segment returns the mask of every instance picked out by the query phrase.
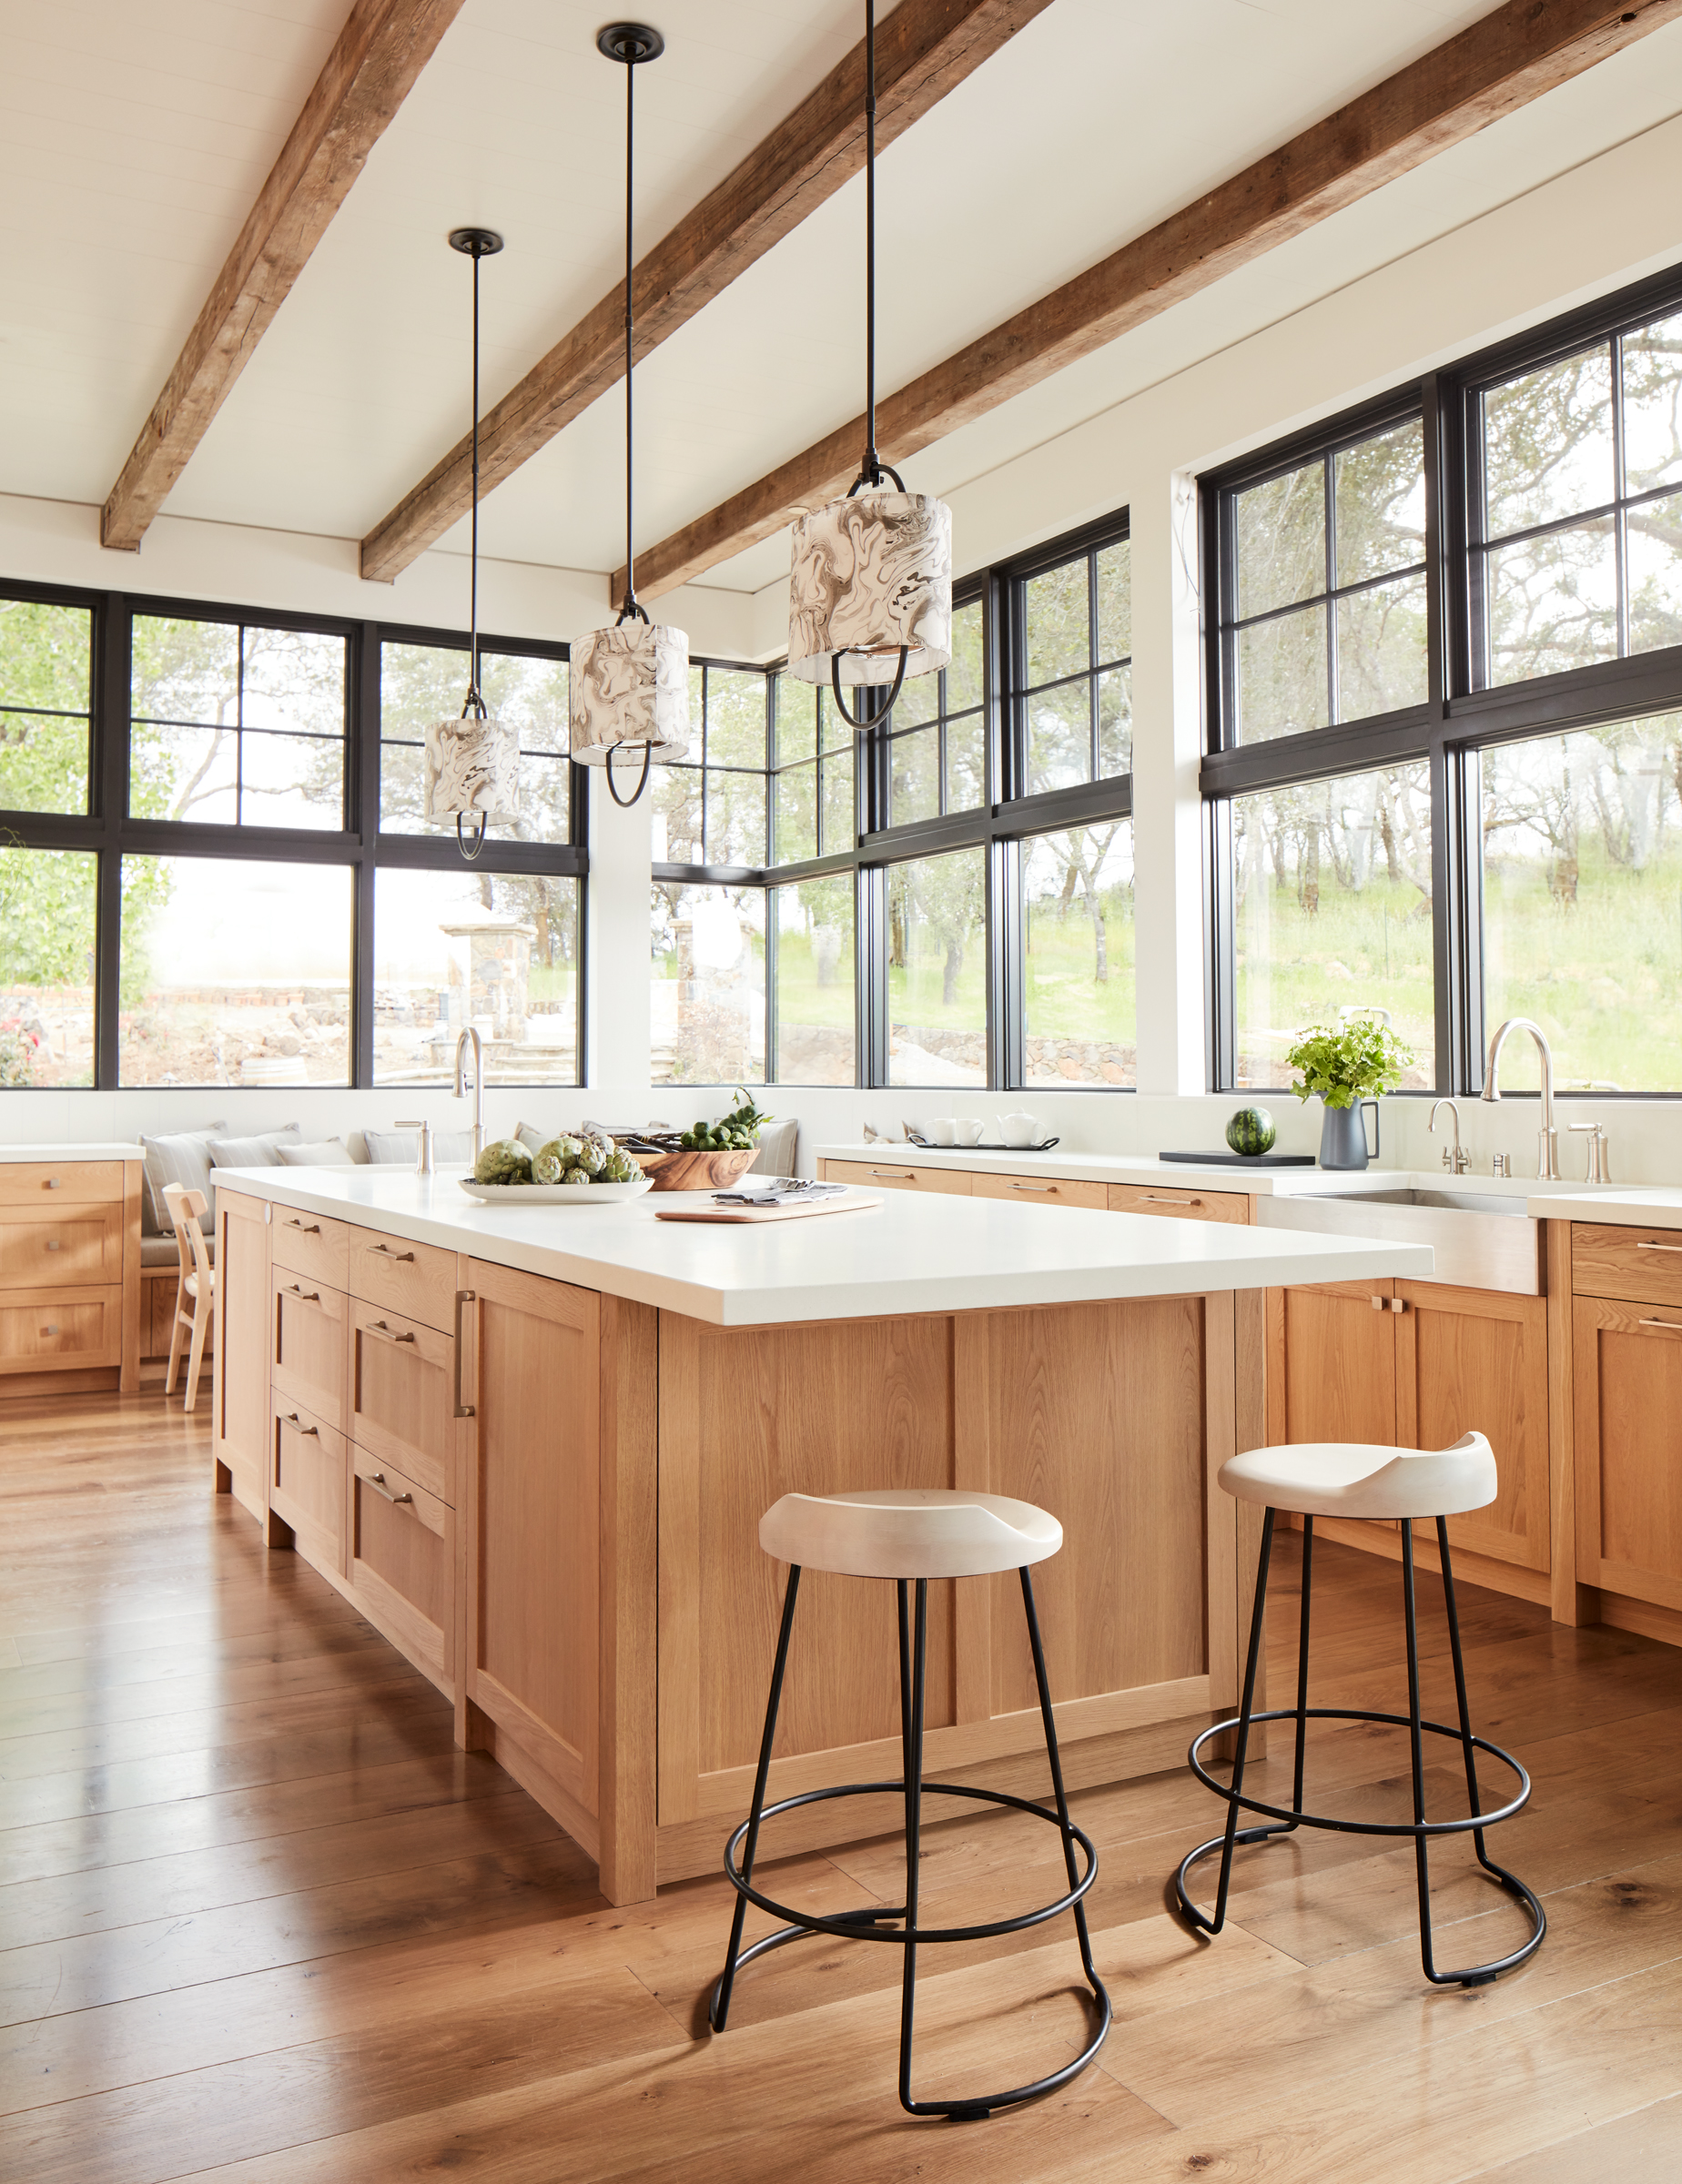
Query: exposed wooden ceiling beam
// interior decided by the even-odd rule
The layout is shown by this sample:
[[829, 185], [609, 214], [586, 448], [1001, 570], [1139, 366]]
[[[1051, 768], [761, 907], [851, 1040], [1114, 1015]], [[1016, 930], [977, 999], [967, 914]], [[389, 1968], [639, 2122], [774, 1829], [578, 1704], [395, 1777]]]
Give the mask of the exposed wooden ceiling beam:
[[[865, 54], [861, 44], [637, 265], [633, 277], [638, 359], [657, 348], [863, 167]], [[876, 32], [877, 138], [883, 146], [900, 135], [1049, 5], [1051, 0], [901, 0]], [[502, 481], [622, 378], [624, 292], [616, 286], [483, 419], [480, 435], [481, 494]], [[361, 542], [363, 578], [390, 581], [469, 511], [471, 441], [465, 436]]]
[[457, 13], [463, 0], [354, 0], [343, 28], [231, 250], [102, 511], [101, 537], [104, 546], [138, 551], [142, 538], [356, 179], [370, 150], [389, 125]]
[[[899, 462], [1531, 100], [1682, 15], [1682, 0], [1512, 0], [878, 403], [876, 437], [884, 459]], [[856, 474], [865, 432], [861, 415], [636, 558], [638, 591], [654, 598], [786, 527], [799, 513], [846, 490]], [[612, 577], [610, 598], [623, 594], [623, 570]]]

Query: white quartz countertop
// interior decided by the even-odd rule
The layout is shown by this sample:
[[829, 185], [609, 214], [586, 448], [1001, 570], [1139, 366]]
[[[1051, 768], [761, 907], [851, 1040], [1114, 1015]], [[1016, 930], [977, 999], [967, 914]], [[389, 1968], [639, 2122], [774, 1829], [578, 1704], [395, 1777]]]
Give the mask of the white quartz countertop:
[[663, 1193], [589, 1206], [492, 1207], [460, 1190], [460, 1167], [425, 1178], [407, 1169], [375, 1168], [217, 1169], [214, 1185], [728, 1327], [1019, 1307], [1399, 1276], [1429, 1277], [1434, 1258], [1428, 1247], [958, 1197], [930, 1198], [889, 1190], [860, 1210], [765, 1226], [715, 1226], [657, 1220]]
[[1608, 1185], [1590, 1190], [1566, 1188], [1531, 1198], [1526, 1210], [1535, 1217], [1654, 1228], [1682, 1228], [1682, 1188], [1660, 1186], [1646, 1187]]
[[145, 1148], [137, 1142], [95, 1142], [33, 1144], [0, 1144], [0, 1162], [43, 1164], [112, 1160], [142, 1161]]
[[[1414, 1172], [1373, 1165], [1363, 1170], [1324, 1170], [1316, 1166], [1274, 1168], [1212, 1162], [1207, 1166], [1165, 1161], [1147, 1155], [1111, 1155], [1056, 1149], [1047, 1152], [924, 1148], [881, 1142], [823, 1145], [814, 1148], [816, 1159], [843, 1160], [887, 1168], [917, 1167], [1005, 1175], [1043, 1175], [1056, 1178], [1121, 1184], [1148, 1182], [1171, 1188], [1217, 1189], [1259, 1196], [1350, 1196], [1364, 1191], [1409, 1188], [1527, 1200], [1529, 1212], [1540, 1218], [1617, 1218], [1599, 1211], [1604, 1202], [1634, 1198], [1633, 1189], [1604, 1187], [1589, 1192], [1579, 1180], [1544, 1184], [1532, 1178], [1503, 1178], [1470, 1173], [1455, 1178], [1438, 1167]], [[1555, 1195], [1571, 1202], [1572, 1212], [1538, 1203]], [[1682, 1191], [1669, 1194], [1682, 1209]]]

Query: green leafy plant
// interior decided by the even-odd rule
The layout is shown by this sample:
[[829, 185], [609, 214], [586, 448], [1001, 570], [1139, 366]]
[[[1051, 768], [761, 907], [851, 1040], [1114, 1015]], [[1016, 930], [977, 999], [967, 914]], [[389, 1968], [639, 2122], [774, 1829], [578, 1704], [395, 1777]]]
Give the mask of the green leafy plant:
[[1291, 1088], [1301, 1101], [1318, 1095], [1329, 1108], [1346, 1108], [1361, 1100], [1394, 1089], [1414, 1058], [1412, 1050], [1386, 1026], [1373, 1018], [1357, 1016], [1337, 1026], [1322, 1025], [1309, 1027], [1285, 1054], [1286, 1065], [1301, 1074]]

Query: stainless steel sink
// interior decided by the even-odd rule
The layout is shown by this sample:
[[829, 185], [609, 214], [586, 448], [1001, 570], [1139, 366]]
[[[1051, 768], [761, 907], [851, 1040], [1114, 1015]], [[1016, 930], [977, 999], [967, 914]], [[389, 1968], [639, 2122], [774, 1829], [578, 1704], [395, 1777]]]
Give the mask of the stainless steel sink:
[[1309, 1196], [1260, 1196], [1255, 1202], [1258, 1226], [1431, 1245], [1435, 1254], [1434, 1283], [1535, 1296], [1543, 1293], [1541, 1222], [1529, 1218], [1523, 1197], [1409, 1187], [1372, 1186]]

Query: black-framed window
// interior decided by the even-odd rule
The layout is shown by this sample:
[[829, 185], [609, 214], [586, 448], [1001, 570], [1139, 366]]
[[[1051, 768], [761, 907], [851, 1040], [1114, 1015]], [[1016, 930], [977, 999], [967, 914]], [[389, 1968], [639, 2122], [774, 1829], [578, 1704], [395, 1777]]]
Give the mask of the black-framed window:
[[[1284, 1049], [1307, 1023], [1383, 1011], [1416, 1054], [1404, 1089], [1478, 1091], [1490, 1033], [1506, 1015], [1531, 1016], [1549, 1036], [1557, 1090], [1653, 1096], [1682, 1093], [1682, 268], [1484, 353], [1203, 481], [1210, 745], [1203, 769], [1210, 858], [1210, 1083], [1217, 1089], [1282, 1086]], [[1295, 628], [1292, 674], [1246, 684], [1240, 646], [1253, 629]], [[1345, 566], [1339, 551], [1348, 508], [1362, 509], [1378, 560]], [[1504, 1067], [1504, 1087], [1537, 1082], [1528, 1046]], [[1336, 619], [1343, 599], [1387, 601], [1383, 612]], [[1368, 485], [1339, 499], [1341, 479], [1358, 460]]]
[[655, 769], [651, 777], [654, 821], [653, 858], [657, 865], [761, 869], [768, 863], [767, 787], [772, 728], [770, 681], [763, 668], [699, 660], [690, 669], [690, 749], [684, 761]]
[[[0, 1084], [14, 1087], [444, 1084], [457, 1031], [470, 1022], [481, 1031], [490, 1082], [579, 1082], [584, 801], [532, 708], [528, 813], [513, 829], [492, 829], [479, 864], [465, 864], [452, 837], [380, 830], [383, 656], [403, 651], [454, 667], [447, 712], [459, 712], [465, 637], [224, 605], [0, 582]], [[484, 649], [506, 681], [549, 691], [552, 721], [564, 718], [565, 647], [491, 638]]]
[[[772, 667], [769, 676], [769, 862], [759, 867], [696, 855], [696, 825], [655, 836], [651, 1030], [658, 1080], [1016, 1087], [1050, 1084], [1129, 1090], [1136, 1081], [1131, 847], [1130, 561], [1124, 511], [1013, 563], [976, 573], [957, 587], [951, 662], [908, 684], [887, 718], [856, 734], [826, 693]], [[686, 810], [704, 793], [714, 759], [709, 743], [694, 757]]]
[[[567, 658], [554, 648], [494, 646], [482, 640], [480, 648], [480, 687], [490, 714], [516, 726], [520, 753], [521, 811], [511, 833], [519, 842], [572, 843], [572, 768], [569, 753], [569, 692]], [[386, 636], [380, 642], [380, 831], [386, 834], [438, 834], [454, 840], [454, 821], [428, 822], [424, 814], [423, 740], [429, 724], [461, 714], [468, 673], [467, 641], [419, 642]]]

